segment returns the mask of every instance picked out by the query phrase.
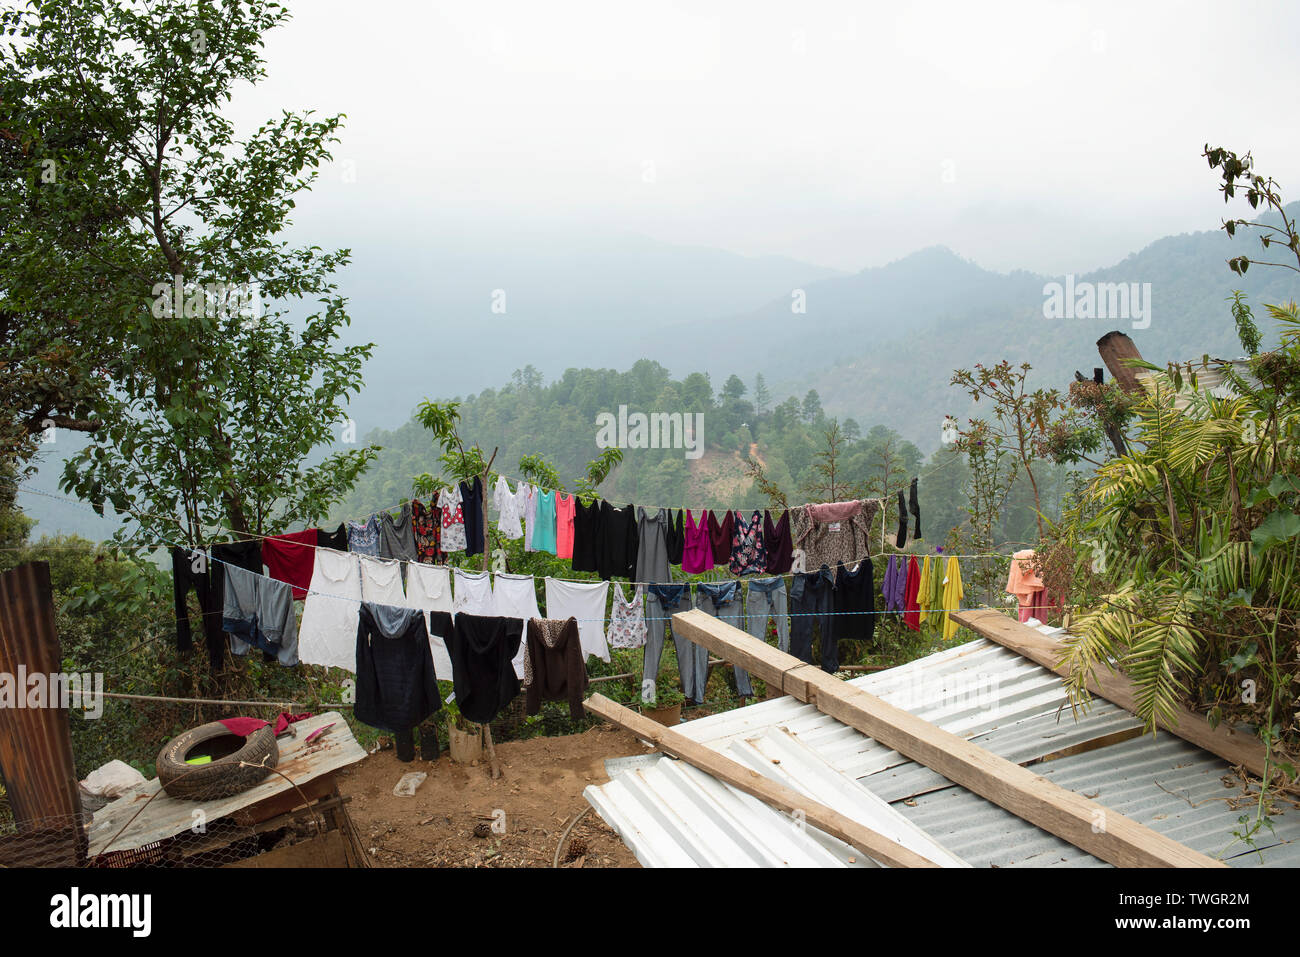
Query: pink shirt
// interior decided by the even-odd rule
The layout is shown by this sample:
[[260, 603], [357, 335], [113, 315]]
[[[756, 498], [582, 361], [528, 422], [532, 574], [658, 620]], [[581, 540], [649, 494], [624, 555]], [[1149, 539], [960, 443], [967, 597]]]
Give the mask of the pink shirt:
[[685, 574], [696, 574], [712, 569], [714, 565], [713, 553], [708, 518], [709, 514], [707, 510], [703, 511], [698, 526], [690, 510], [685, 511], [685, 527], [682, 569]]
[[557, 492], [555, 498], [556, 526], [556, 554], [558, 558], [573, 559], [574, 531], [575, 497], [569, 494]]

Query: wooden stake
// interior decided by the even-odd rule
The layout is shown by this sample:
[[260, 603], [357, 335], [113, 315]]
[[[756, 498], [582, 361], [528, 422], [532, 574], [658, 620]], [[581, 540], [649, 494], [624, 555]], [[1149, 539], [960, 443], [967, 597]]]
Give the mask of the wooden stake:
[[[490, 562], [488, 508], [489, 500], [488, 483], [491, 468], [499, 449], [495, 448], [480, 478], [482, 499], [481, 506], [481, 519], [483, 552], [482, 567], [485, 572], [490, 571]], [[497, 757], [489, 722], [481, 724], [482, 741], [489, 763], [492, 778], [496, 780], [503, 776], [503, 771]]]

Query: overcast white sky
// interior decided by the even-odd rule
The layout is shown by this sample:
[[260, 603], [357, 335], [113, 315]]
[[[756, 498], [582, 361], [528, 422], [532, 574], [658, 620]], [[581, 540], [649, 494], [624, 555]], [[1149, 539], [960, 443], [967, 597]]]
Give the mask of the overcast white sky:
[[1145, 2], [677, 3], [288, 0], [295, 19], [267, 39], [268, 80], [236, 103], [238, 115], [252, 123], [285, 108], [349, 114], [336, 168], [328, 171], [297, 219], [328, 243], [346, 242], [349, 230], [383, 231], [398, 245], [431, 232], [505, 230], [543, 235], [639, 233], [670, 242], [713, 246], [745, 254], [779, 254], [849, 271], [880, 264], [940, 242], [989, 269], [1079, 272], [1109, 264], [1163, 234], [1214, 228], [1223, 212], [1214, 176], [1199, 155], [1205, 142], [1254, 152], [1260, 165], [1300, 197], [1300, 128], [1292, 70], [1300, 28], [1300, 3]]

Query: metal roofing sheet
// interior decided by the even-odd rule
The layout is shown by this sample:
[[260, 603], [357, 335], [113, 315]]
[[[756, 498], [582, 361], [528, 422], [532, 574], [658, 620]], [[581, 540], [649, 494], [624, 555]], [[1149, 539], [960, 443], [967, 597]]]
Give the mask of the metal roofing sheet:
[[[1017, 763], [1031, 764], [1045, 777], [1209, 855], [1236, 866], [1300, 864], [1300, 810], [1279, 807], [1272, 828], [1257, 837], [1255, 851], [1233, 836], [1239, 825], [1241, 789], [1228, 790], [1221, 779], [1230, 771], [1225, 761], [1173, 736], [1141, 736], [1138, 720], [1122, 709], [1098, 698], [1086, 713], [1073, 713], [1058, 675], [982, 638], [888, 670], [853, 679], [851, 683]], [[817, 710], [815, 706], [784, 697], [689, 722], [676, 729], [688, 737], [753, 764], [754, 756], [774, 747], [775, 731], [807, 747], [823, 765], [850, 777], [892, 806], [942, 848], [973, 866], [1104, 866], [1103, 862]], [[837, 791], [805, 761], [791, 767], [784, 783], [827, 802]], [[588, 789], [589, 799], [603, 791], [607, 786]]]

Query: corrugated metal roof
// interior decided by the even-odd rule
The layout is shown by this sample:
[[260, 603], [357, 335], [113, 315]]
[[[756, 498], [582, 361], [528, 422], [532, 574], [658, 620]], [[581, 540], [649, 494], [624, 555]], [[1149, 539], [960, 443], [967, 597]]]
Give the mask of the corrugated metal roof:
[[[1123, 709], [1097, 698], [1088, 713], [1072, 713], [1060, 677], [999, 645], [980, 639], [888, 670], [853, 679], [851, 683], [1017, 763], [1034, 764], [1038, 773], [1206, 854], [1238, 866], [1300, 864], [1300, 810], [1279, 808], [1272, 827], [1256, 838], [1258, 853], [1234, 837], [1240, 815], [1253, 812], [1235, 807], [1243, 792], [1225, 787], [1226, 762], [1176, 737], [1141, 735], [1139, 721]], [[843, 790], [815, 768], [816, 763], [888, 803], [940, 848], [972, 866], [1105, 866], [1099, 860], [802, 702], [786, 697], [691, 721], [676, 730], [770, 775], [774, 754], [795, 741], [813, 757], [782, 764], [782, 782], [825, 803], [845, 799]], [[600, 802], [614, 783], [588, 789], [589, 799], [614, 828], [642, 813], [626, 803], [625, 789], [615, 789], [622, 802], [607, 815]], [[673, 838], [689, 843], [699, 840], [701, 828], [685, 826]], [[656, 832], [650, 842], [656, 846], [669, 835]], [[855, 802], [856, 818], [867, 805]]]

